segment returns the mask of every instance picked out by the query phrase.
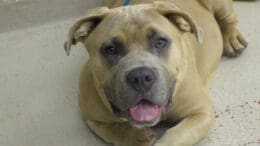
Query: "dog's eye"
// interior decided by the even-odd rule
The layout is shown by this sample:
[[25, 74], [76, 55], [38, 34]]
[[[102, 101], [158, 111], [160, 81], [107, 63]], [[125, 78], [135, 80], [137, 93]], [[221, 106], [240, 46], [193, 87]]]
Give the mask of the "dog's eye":
[[155, 40], [154, 45], [155, 48], [163, 48], [167, 46], [168, 45], [168, 41], [167, 40], [163, 38], [158, 38], [160, 39]]
[[104, 53], [108, 55], [114, 55], [118, 54], [118, 49], [115, 47], [113, 46], [109, 46], [104, 48]]

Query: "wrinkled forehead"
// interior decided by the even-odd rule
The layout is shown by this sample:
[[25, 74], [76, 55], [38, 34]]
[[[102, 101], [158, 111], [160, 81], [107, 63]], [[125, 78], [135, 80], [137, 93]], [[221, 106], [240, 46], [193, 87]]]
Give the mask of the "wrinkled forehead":
[[[146, 5], [135, 5], [131, 6], [121, 7], [111, 9], [110, 14], [109, 12], [108, 18], [110, 15], [110, 19], [113, 20], [119, 18], [120, 18], [126, 21], [137, 21], [144, 20], [149, 21], [149, 13], [148, 13], [151, 8], [150, 8]], [[148, 19], [143, 19], [146, 18]], [[151, 19], [150, 20], [151, 22]]]
[[[155, 30], [159, 31], [163, 33], [168, 33], [166, 28], [168, 24], [167, 23], [166, 19], [158, 13], [154, 11], [150, 11], [144, 6], [128, 6], [126, 7], [121, 7], [113, 9], [111, 9], [111, 11], [104, 19], [97, 28], [96, 34], [99, 35], [99, 38], [109, 39], [107, 38], [115, 37], [119, 37], [128, 41], [143, 41], [151, 31], [151, 30]], [[162, 25], [164, 25], [164, 29], [161, 28]]]
[[[104, 44], [108, 44], [114, 40], [116, 40], [126, 48], [129, 50], [141, 49], [147, 47], [148, 43], [153, 39], [153, 36], [168, 38], [173, 42], [175, 42], [174, 40], [178, 39], [178, 29], [172, 25], [172, 23], [158, 12], [144, 7], [138, 6], [129, 6], [127, 7], [123, 7], [112, 9], [109, 13], [94, 30], [86, 41], [86, 43], [89, 53], [98, 53], [98, 48], [101, 48]], [[133, 46], [143, 46], [141, 47], [135, 47]]]

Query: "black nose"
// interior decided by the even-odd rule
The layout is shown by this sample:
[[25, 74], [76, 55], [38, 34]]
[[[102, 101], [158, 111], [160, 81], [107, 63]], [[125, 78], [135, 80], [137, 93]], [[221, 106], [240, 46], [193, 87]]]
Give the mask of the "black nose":
[[141, 68], [137, 68], [129, 72], [127, 76], [127, 81], [129, 85], [137, 91], [141, 92], [148, 91], [152, 86], [156, 78], [155, 73], [151, 69], [144, 67], [139, 67]]

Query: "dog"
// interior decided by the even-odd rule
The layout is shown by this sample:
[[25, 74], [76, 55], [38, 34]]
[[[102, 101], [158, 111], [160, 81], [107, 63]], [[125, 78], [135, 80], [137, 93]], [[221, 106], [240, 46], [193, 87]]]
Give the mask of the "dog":
[[[180, 146], [193, 145], [206, 136], [214, 120], [215, 113], [213, 104], [209, 95], [209, 87], [222, 56], [235, 57], [240, 55], [247, 46], [247, 42], [238, 29], [238, 21], [231, 0], [116, 0], [107, 0], [105, 6], [92, 9], [88, 11], [85, 17], [79, 19], [71, 28], [64, 48], [69, 56], [71, 46], [79, 42], [83, 43], [89, 54], [89, 59], [81, 72], [79, 86], [79, 105], [87, 124], [93, 132], [106, 142], [118, 146]], [[175, 126], [168, 128], [161, 137], [151, 128], [157, 125], [160, 121], [178, 122]]]

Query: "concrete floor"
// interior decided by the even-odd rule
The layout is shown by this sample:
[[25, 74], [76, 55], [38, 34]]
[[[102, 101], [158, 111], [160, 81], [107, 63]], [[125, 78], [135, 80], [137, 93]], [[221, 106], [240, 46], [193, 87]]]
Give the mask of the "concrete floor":
[[[107, 146], [103, 142], [94, 136], [84, 124], [80, 115], [77, 103], [77, 88], [79, 73], [83, 64], [87, 60], [87, 55], [81, 44], [73, 49], [70, 57], [67, 57], [62, 47], [69, 27], [78, 15], [54, 22], [48, 22], [44, 24], [31, 27], [20, 26], [16, 29], [12, 31], [0, 31], [0, 121], [0, 146]], [[260, 1], [250, 3], [236, 2], [235, 7], [241, 22], [241, 28], [250, 43], [248, 48], [241, 57], [234, 59], [228, 59], [224, 58], [219, 68], [211, 93], [217, 110], [216, 117], [216, 122], [208, 137], [201, 141], [197, 146], [224, 146], [228, 145], [233, 146], [240, 145], [255, 146], [260, 145], [260, 47], [260, 16]], [[0, 23], [3, 23], [2, 18], [3, 13], [0, 13]]]

